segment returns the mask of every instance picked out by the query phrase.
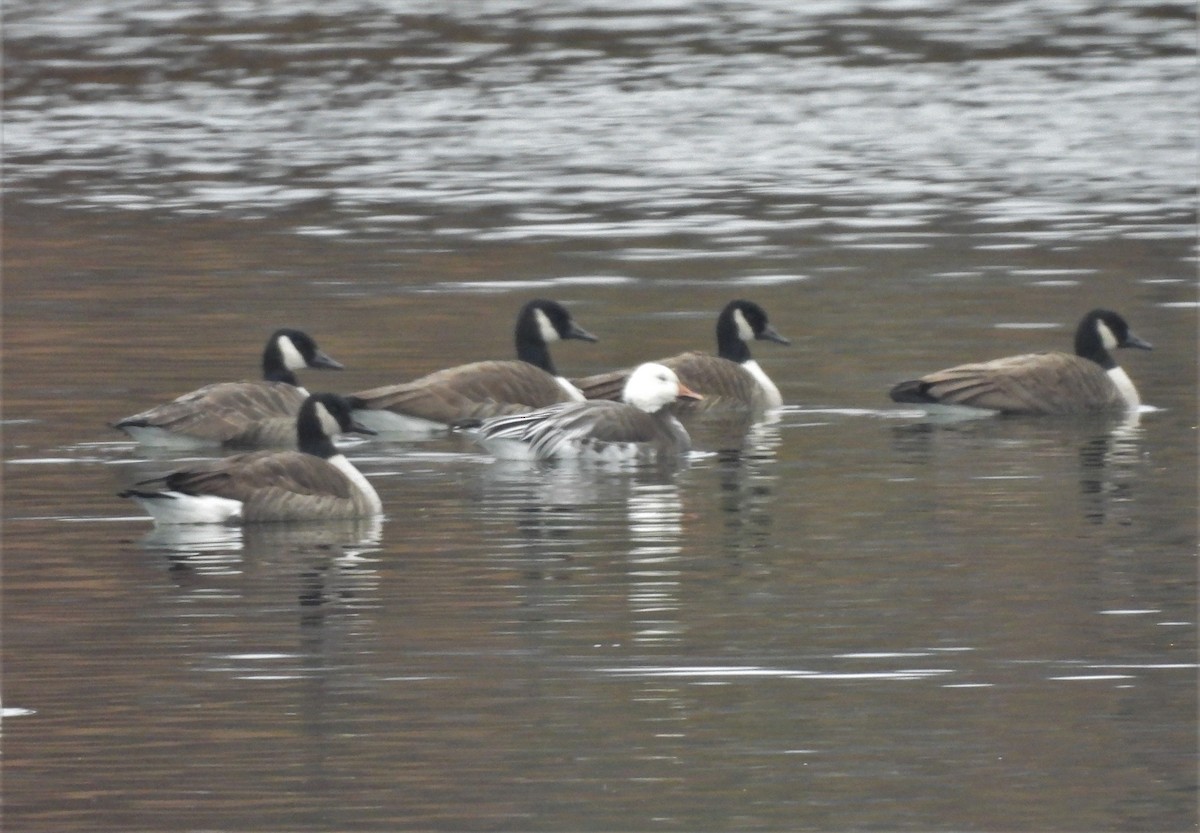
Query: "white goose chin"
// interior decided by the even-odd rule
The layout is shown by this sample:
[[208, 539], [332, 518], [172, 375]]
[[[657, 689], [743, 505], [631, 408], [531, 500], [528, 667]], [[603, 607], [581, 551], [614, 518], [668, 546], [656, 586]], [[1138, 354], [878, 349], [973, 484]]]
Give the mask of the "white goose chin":
[[542, 340], [547, 343], [555, 342], [560, 340], [560, 336], [557, 330], [544, 311], [540, 309], [535, 309], [534, 314]]
[[743, 341], [748, 342], [753, 341], [755, 337], [754, 330], [747, 321], [743, 312], [740, 308], [734, 311], [733, 319], [736, 325], [739, 338]]
[[285, 367], [291, 370], [297, 370], [305, 368], [309, 365], [305, 358], [296, 347], [291, 338], [285, 335], [280, 335], [277, 340], [277, 345], [283, 358]]
[[315, 411], [320, 425], [325, 436], [330, 437], [336, 437], [341, 431], [341, 427], [336, 418], [331, 414], [323, 403], [318, 402], [315, 407]]
[[1116, 349], [1119, 345], [1118, 340], [1107, 324], [1103, 321], [1097, 319], [1096, 324], [1096, 330], [1101, 339], [1104, 349], [1110, 351]]

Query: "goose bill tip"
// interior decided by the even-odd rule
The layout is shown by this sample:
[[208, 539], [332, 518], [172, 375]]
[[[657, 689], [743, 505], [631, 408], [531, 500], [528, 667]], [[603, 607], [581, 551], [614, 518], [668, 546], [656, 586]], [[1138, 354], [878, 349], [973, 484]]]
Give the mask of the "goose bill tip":
[[782, 335], [773, 328], [768, 326], [759, 337], [760, 339], [770, 341], [785, 346], [791, 345], [791, 340]]
[[318, 352], [313, 361], [313, 367], [323, 369], [327, 369], [340, 370], [344, 369], [344, 365], [323, 352]]

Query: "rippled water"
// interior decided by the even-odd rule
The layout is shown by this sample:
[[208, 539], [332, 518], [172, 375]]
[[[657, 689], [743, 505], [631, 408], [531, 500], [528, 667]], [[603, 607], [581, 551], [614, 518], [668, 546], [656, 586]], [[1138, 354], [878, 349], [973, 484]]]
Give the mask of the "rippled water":
[[[89, 1], [6, 3], [4, 34], [4, 829], [59, 831], [108, 829], [1183, 830], [1196, 825], [1196, 552], [1195, 9], [1176, 3], [877, 2], [633, 4], [211, 2], [192, 6]], [[365, 525], [158, 531], [114, 493], [136, 477], [177, 463], [133, 448], [104, 424], [207, 382], [253, 375], [264, 334], [282, 323], [307, 328], [347, 371], [305, 375], [309, 388], [351, 391], [510, 351], [513, 313], [535, 294], [561, 298], [601, 342], [557, 345], [555, 361], [573, 376], [710, 344], [714, 313], [736, 294], [758, 299], [793, 345], [755, 348], [789, 404], [775, 422], [752, 429], [713, 421], [691, 426], [700, 452], [678, 471], [615, 472], [497, 464], [460, 438], [355, 444], [348, 452], [381, 492], [388, 517]], [[885, 400], [889, 383], [960, 360], [1066, 347], [1079, 314], [1098, 304], [1120, 309], [1156, 351], [1121, 357], [1148, 405], [1138, 419], [930, 421]]]

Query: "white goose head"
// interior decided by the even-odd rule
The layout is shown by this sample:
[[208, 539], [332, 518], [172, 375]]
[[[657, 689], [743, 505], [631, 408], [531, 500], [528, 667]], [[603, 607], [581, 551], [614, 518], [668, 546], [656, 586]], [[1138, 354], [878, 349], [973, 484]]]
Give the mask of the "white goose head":
[[622, 395], [623, 401], [641, 410], [651, 413], [656, 413], [677, 399], [683, 398], [700, 400], [702, 397], [682, 384], [674, 372], [664, 365], [656, 363], [646, 363], [637, 367], [627, 380]]

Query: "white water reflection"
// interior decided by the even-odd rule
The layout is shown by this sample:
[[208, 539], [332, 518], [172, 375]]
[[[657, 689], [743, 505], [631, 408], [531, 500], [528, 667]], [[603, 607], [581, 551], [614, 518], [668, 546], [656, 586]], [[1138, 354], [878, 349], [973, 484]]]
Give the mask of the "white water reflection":
[[[668, 3], [660, 10], [487, 3], [483, 9], [326, 3], [302, 44], [291, 33], [306, 20], [303, 7], [264, 12], [261, 3], [163, 15], [152, 3], [124, 3], [115, 8], [19, 2], [6, 9], [6, 43], [22, 58], [10, 63], [5, 140], [9, 183], [26, 194], [66, 174], [76, 185], [52, 198], [75, 206], [259, 216], [329, 203], [360, 229], [379, 229], [382, 216], [418, 218], [450, 211], [464, 221], [443, 233], [493, 241], [658, 237], [667, 232], [745, 245], [747, 233], [768, 244], [790, 221], [804, 224], [814, 196], [867, 195], [867, 205], [903, 204], [908, 215], [838, 220], [891, 233], [934, 224], [950, 205], [969, 201], [979, 222], [1036, 223], [1065, 238], [1105, 237], [1115, 217], [1161, 218], [1163, 233], [1179, 233], [1169, 222], [1191, 213], [1189, 129], [1177, 102], [1194, 101], [1191, 20], [1172, 7], [1061, 5], [1032, 13], [1024, 2], [954, 4], [952, 11], [932, 2], [884, 10], [847, 0], [794, 11], [754, 3], [729, 16], [720, 9]], [[769, 220], [746, 217], [740, 203], [762, 199]], [[79, 71], [105, 80], [73, 89], [68, 85]], [[477, 227], [470, 214], [482, 210], [495, 214], [488, 227]], [[931, 245], [922, 241], [889, 240], [888, 247]], [[880, 245], [866, 236], [850, 247]]]
[[681, 572], [683, 568], [684, 512], [678, 487], [673, 483], [640, 485], [629, 496], [627, 507], [630, 545], [627, 559], [629, 575], [628, 601], [632, 623], [632, 639], [635, 644], [652, 645], [675, 645], [684, 637], [683, 628], [678, 616], [682, 603], [680, 598]]
[[681, 678], [691, 680], [711, 682], [730, 682], [750, 678], [797, 679], [843, 681], [866, 681], [889, 680], [903, 681], [924, 679], [954, 673], [953, 669], [899, 669], [871, 672], [823, 672], [801, 669], [766, 668], [757, 666], [706, 666], [702, 667], [639, 667], [627, 669], [600, 669], [606, 673], [618, 676], [660, 678]]

